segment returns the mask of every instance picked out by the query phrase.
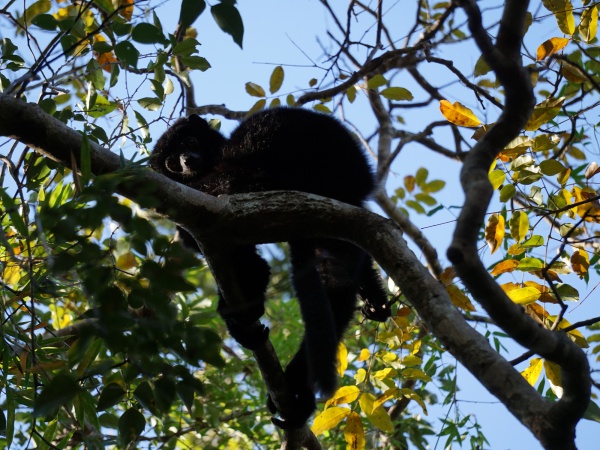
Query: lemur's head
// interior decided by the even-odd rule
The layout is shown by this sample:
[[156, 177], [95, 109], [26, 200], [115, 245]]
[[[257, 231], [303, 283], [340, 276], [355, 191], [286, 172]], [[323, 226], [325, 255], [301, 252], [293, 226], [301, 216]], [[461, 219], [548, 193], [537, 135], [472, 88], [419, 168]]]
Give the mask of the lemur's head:
[[159, 139], [150, 158], [150, 165], [152, 169], [176, 181], [181, 181], [203, 175], [211, 171], [220, 158], [220, 150], [225, 141], [224, 137], [210, 126], [207, 121], [194, 114], [186, 118], [178, 119]]

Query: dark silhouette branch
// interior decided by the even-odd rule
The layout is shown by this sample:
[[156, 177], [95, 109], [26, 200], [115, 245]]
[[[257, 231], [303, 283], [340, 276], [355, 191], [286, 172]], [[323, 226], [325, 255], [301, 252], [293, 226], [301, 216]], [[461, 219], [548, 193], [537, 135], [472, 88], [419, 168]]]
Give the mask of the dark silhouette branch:
[[558, 402], [549, 403], [539, 395], [527, 408], [521, 409], [517, 401], [508, 405], [511, 412], [530, 429], [546, 449], [574, 449], [575, 427], [585, 411], [590, 395], [589, 365], [584, 353], [563, 333], [550, 331], [540, 326], [524, 313], [523, 308], [510, 300], [488, 273], [479, 258], [477, 248], [478, 234], [493, 193], [487, 174], [490, 166], [498, 154], [513, 138], [517, 136], [528, 120], [535, 102], [528, 72], [523, 67], [520, 53], [528, 2], [519, 0], [511, 0], [506, 2], [495, 46], [482, 24], [481, 14], [474, 0], [464, 0], [460, 2], [468, 17], [470, 30], [486, 62], [494, 72], [505, 90], [506, 98], [504, 111], [496, 123], [471, 151], [465, 160], [461, 175], [461, 183], [465, 192], [465, 201], [448, 254], [460, 277], [473, 296], [484, 308], [497, 325], [520, 344], [561, 366], [564, 395]]

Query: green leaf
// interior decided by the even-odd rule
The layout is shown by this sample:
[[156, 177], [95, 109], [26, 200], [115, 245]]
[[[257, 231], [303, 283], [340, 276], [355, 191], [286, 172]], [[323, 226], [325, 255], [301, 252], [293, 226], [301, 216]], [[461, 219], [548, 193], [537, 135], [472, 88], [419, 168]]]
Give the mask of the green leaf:
[[356, 95], [357, 91], [355, 86], [350, 86], [346, 91], [346, 95], [350, 103], [353, 103], [356, 98]]
[[71, 375], [62, 372], [54, 376], [54, 377], [43, 389], [41, 393], [35, 401], [33, 414], [37, 417], [50, 415], [55, 412], [58, 408], [71, 402], [80, 388], [77, 382]]
[[179, 20], [181, 27], [185, 30], [194, 23], [196, 19], [200, 16], [205, 9], [206, 5], [204, 0], [182, 0]]
[[510, 200], [516, 193], [516, 189], [514, 185], [512, 184], [505, 184], [500, 191], [500, 198], [499, 198], [502, 203], [504, 203]]
[[140, 23], [134, 28], [131, 36], [133, 40], [143, 44], [152, 44], [165, 42], [165, 38], [162, 32], [158, 28], [151, 24], [147, 23]]
[[53, 31], [57, 28], [58, 24], [57, 20], [50, 14], [42, 14], [35, 17], [31, 21], [32, 24], [38, 27], [48, 31]]
[[380, 92], [380, 95], [390, 100], [396, 100], [400, 101], [404, 100], [408, 101], [413, 100], [413, 96], [411, 92], [405, 88], [399, 87], [391, 87], [385, 89]]
[[151, 111], [155, 111], [159, 109], [162, 105], [162, 103], [159, 99], [155, 98], [145, 97], [147, 98], [142, 98], [138, 100], [138, 103], [144, 108]]
[[522, 247], [527, 248], [532, 248], [542, 246], [544, 245], [544, 239], [542, 236], [538, 235], [534, 235], [528, 239], [521, 244]]
[[541, 162], [539, 165], [541, 171], [544, 175], [551, 176], [555, 175], [563, 171], [565, 168], [562, 163], [554, 159], [549, 159]]
[[119, 403], [124, 397], [126, 393], [122, 386], [118, 384], [113, 382], [108, 384], [103, 388], [99, 398], [97, 407], [97, 411], [102, 411], [107, 409]]
[[441, 190], [445, 187], [446, 183], [445, 181], [441, 180], [432, 180], [432, 181], [424, 184], [420, 186], [423, 192], [426, 193], [433, 193], [437, 192]]
[[600, 422], [600, 408], [595, 402], [591, 401], [590, 401], [583, 417], [588, 420], [599, 422]]
[[211, 7], [211, 12], [216, 23], [224, 32], [231, 35], [235, 43], [239, 45], [242, 49], [242, 44], [244, 29], [242, 19], [236, 7], [230, 3], [221, 3]]
[[273, 71], [270, 78], [269, 89], [272, 94], [276, 92], [281, 88], [284, 78], [284, 71], [281, 66], [277, 66]]
[[570, 285], [566, 284], [557, 284], [557, 290], [563, 301], [579, 301], [580, 296], [578, 290]]
[[122, 414], [118, 421], [119, 440], [124, 447], [139, 436], [144, 431], [146, 424], [144, 417], [136, 408], [130, 408]]
[[421, 187], [423, 186], [427, 178], [429, 173], [427, 169], [423, 167], [422, 167], [417, 170], [415, 177], [415, 181], [418, 186]]
[[478, 77], [484, 75], [491, 71], [491, 69], [485, 61], [485, 59], [481, 56], [480, 56], [475, 65], [474, 72], [473, 76]]
[[116, 55], [118, 59], [126, 65], [136, 68], [139, 56], [139, 51], [128, 41], [124, 41], [117, 44], [114, 49]]
[[421, 214], [425, 214], [426, 212], [422, 205], [419, 203], [413, 200], [407, 200], [405, 205], [412, 209]]
[[520, 260], [518, 265], [516, 269], [522, 271], [531, 271], [543, 269], [544, 265], [543, 261], [537, 258], [527, 258], [527, 257]]
[[82, 136], [82, 142], [80, 156], [80, 169], [82, 176], [85, 180], [89, 180], [92, 176], [91, 163], [91, 148], [88, 136], [84, 133]]
[[382, 75], [378, 74], [373, 77], [369, 79], [367, 83], [367, 87], [374, 90], [386, 84], [387, 82], [386, 78]]
[[196, 52], [196, 47], [201, 44], [195, 39], [193, 38], [186, 38], [175, 46], [173, 49], [173, 54], [177, 56], [190, 56]]
[[181, 59], [182, 63], [186, 65], [189, 68], [195, 70], [199, 70], [203, 72], [207, 70], [211, 67], [210, 63], [204, 58], [196, 55], [190, 56], [182, 56]]

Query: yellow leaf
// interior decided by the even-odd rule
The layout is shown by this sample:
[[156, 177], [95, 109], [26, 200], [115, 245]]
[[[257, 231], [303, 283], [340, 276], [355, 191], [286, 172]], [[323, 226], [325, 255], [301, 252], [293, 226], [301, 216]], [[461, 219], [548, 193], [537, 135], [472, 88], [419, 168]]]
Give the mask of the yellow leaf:
[[481, 122], [470, 109], [457, 102], [453, 104], [446, 100], [440, 100], [440, 110], [446, 119], [453, 124], [465, 127], [475, 127], [480, 126]]
[[538, 48], [536, 54], [536, 58], [538, 62], [561, 50], [569, 43], [570, 39], [566, 38], [552, 37], [541, 44]]
[[457, 307], [466, 311], [475, 311], [475, 308], [463, 291], [458, 288], [458, 287], [454, 285], [450, 285], [445, 288], [450, 297], [453, 304]]
[[344, 386], [339, 388], [331, 399], [326, 402], [325, 407], [326, 409], [330, 406], [338, 406], [336, 405], [351, 403], [357, 399], [360, 392], [359, 388], [355, 386]]
[[359, 384], [365, 381], [367, 373], [365, 369], [359, 368], [354, 376], [355, 381]]
[[120, 0], [118, 1], [119, 7], [119, 14], [123, 17], [128, 21], [130, 21], [132, 17], [134, 9], [134, 4], [135, 0]]
[[265, 97], [265, 92], [263, 88], [259, 85], [255, 83], [249, 82], [248, 81], [245, 85], [246, 92], [250, 95], [256, 97]]
[[503, 216], [499, 214], [493, 214], [488, 220], [485, 229], [485, 238], [487, 242], [492, 254], [500, 247], [504, 238], [505, 232], [505, 221]]
[[369, 359], [369, 358], [371, 354], [369, 350], [365, 348], [363, 348], [360, 352], [359, 356], [357, 359], [358, 362], [361, 362], [366, 360]]
[[403, 397], [407, 397], [417, 402], [422, 409], [424, 414], [428, 416], [428, 412], [425, 404], [422, 398], [415, 392], [410, 389], [406, 388], [400, 389], [400, 393]]
[[534, 386], [540, 376], [543, 365], [543, 360], [540, 358], [534, 358], [530, 360], [530, 364], [528, 368], [521, 372], [522, 376], [527, 380], [530, 385]]
[[387, 401], [397, 397], [398, 393], [399, 390], [396, 388], [392, 388], [387, 390], [384, 394], [374, 401], [373, 406], [373, 410], [374, 410], [381, 406]]
[[4, 269], [1, 274], [2, 278], [6, 285], [13, 286], [17, 284], [20, 280], [24, 272], [22, 271], [20, 266], [16, 264], [11, 264], [9, 263]]
[[311, 431], [316, 435], [322, 434], [324, 432], [336, 426], [349, 415], [352, 411], [348, 408], [338, 407], [332, 407], [327, 409], [320, 414], [315, 418], [313, 423], [311, 427]]
[[514, 271], [519, 264], [519, 260], [509, 259], [500, 262], [495, 266], [490, 273], [493, 276], [497, 276], [501, 274], [510, 272]]
[[281, 66], [277, 66], [273, 71], [270, 78], [270, 86], [269, 88], [271, 93], [273, 93], [277, 92], [280, 88], [282, 84], [284, 77], [284, 71], [282, 67]]
[[506, 174], [501, 170], [493, 170], [493, 171], [489, 173], [488, 177], [490, 182], [491, 183], [494, 190], [498, 189], [504, 182], [506, 178]]
[[396, 376], [397, 374], [396, 370], [392, 368], [386, 368], [381, 370], [374, 372], [372, 376], [377, 379], [382, 380]]
[[445, 269], [444, 270], [440, 278], [441, 283], [445, 285], [449, 285], [456, 276], [456, 273], [454, 267], [450, 266]]
[[556, 394], [558, 398], [561, 398], [563, 393], [561, 374], [561, 368], [557, 364], [550, 361], [544, 360], [544, 363], [543, 363], [547, 378], [550, 384], [552, 391]]
[[348, 351], [344, 344], [340, 342], [338, 349], [338, 372], [341, 378], [343, 376], [345, 371], [346, 371], [348, 364]]
[[130, 252], [128, 252], [119, 256], [116, 261], [116, 267], [121, 270], [126, 271], [130, 269], [138, 266], [138, 263], [134, 255]]
[[565, 97], [561, 97], [557, 99], [550, 98], [536, 105], [527, 123], [524, 128], [527, 131], [535, 131], [545, 124], [551, 121], [560, 111], [562, 104], [564, 101]]
[[520, 243], [526, 236], [529, 230], [529, 222], [528, 217], [526, 213], [522, 211], [516, 211], [512, 216], [509, 221], [509, 226], [511, 234], [514, 240]]
[[574, 271], [580, 278], [584, 278], [588, 271], [590, 263], [588, 253], [583, 249], [578, 249], [572, 254], [571, 259], [571, 264]]
[[598, 24], [598, 9], [595, 4], [585, 9], [581, 16], [581, 19], [579, 27], [579, 32], [582, 39], [588, 44], [596, 36]]
[[540, 298], [541, 292], [534, 287], [524, 287], [511, 290], [507, 292], [505, 291], [507, 295], [514, 303], [522, 305], [526, 305], [534, 302]]
[[383, 407], [373, 408], [375, 400], [373, 394], [365, 393], [360, 396], [359, 403], [363, 412], [367, 415], [367, 417], [372, 424], [379, 429], [386, 432], [392, 432], [394, 428], [390, 417]]
[[572, 35], [575, 30], [575, 25], [572, 4], [570, 0], [542, 0], [542, 2], [547, 9], [554, 14], [555, 17], [560, 30], [567, 35]]
[[344, 430], [344, 437], [348, 445], [347, 444], [346, 450], [360, 450], [365, 449], [366, 442], [364, 430], [360, 416], [356, 412], [351, 412], [346, 421], [346, 426]]

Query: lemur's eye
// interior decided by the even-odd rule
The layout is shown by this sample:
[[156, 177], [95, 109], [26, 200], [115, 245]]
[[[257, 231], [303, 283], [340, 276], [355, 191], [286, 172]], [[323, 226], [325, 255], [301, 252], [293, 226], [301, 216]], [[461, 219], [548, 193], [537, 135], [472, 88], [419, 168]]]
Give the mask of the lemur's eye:
[[195, 137], [191, 136], [185, 136], [180, 143], [180, 147], [183, 149], [188, 150], [193, 150], [197, 149], [199, 144], [198, 141]]

